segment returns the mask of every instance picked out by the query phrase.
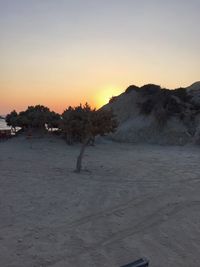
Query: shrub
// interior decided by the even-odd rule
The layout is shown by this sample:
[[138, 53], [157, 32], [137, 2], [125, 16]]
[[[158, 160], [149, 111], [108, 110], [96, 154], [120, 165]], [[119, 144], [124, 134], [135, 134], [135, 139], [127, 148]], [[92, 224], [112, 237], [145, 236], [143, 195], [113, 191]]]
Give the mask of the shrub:
[[139, 91], [140, 92], [144, 95], [148, 95], [146, 96], [152, 95], [158, 93], [162, 90], [160, 86], [159, 85], [151, 84], [145, 84], [147, 85], [142, 86]]
[[76, 170], [78, 172], [80, 172], [82, 167], [82, 160], [85, 148], [91, 140], [94, 140], [95, 136], [99, 135], [103, 135], [107, 133], [114, 132], [117, 127], [117, 122], [111, 110], [110, 111], [104, 110], [99, 110], [93, 109], [86, 103], [84, 106], [80, 105], [76, 107], [70, 107], [65, 110], [62, 115], [62, 130], [69, 145], [73, 142], [82, 142], [82, 145], [80, 153], [77, 159]]
[[129, 86], [125, 91], [125, 94], [128, 94], [132, 92], [133, 91], [137, 91], [139, 88], [140, 90], [140, 88], [134, 85]]
[[109, 103], [114, 103], [117, 99], [119, 97], [115, 96], [112, 96], [109, 101]]

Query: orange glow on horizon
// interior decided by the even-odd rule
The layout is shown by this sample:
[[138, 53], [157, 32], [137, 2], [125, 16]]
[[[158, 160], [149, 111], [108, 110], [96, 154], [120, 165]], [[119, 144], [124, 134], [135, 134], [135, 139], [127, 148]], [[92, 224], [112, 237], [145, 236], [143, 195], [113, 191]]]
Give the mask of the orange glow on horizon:
[[117, 86], [109, 85], [107, 86], [103, 86], [93, 91], [93, 93], [89, 93], [85, 90], [83, 90], [83, 94], [78, 96], [77, 95], [73, 96], [68, 95], [68, 98], [63, 91], [63, 95], [59, 94], [59, 92], [57, 96], [53, 94], [47, 93], [45, 98], [45, 95], [32, 95], [24, 93], [24, 95], [21, 95], [17, 100], [13, 97], [9, 99], [7, 97], [3, 107], [5, 111], [1, 114], [5, 115], [9, 113], [14, 110], [18, 112], [25, 110], [30, 106], [41, 105], [48, 107], [49, 109], [58, 113], [62, 114], [64, 110], [70, 106], [74, 107], [80, 104], [84, 105], [86, 102], [93, 108], [99, 109], [104, 105], [108, 103], [111, 97], [119, 95], [122, 91]]
[[121, 93], [123, 92], [119, 89], [119, 87], [113, 85], [109, 85], [102, 88], [103, 89], [98, 90], [98, 94], [97, 92], [95, 99], [97, 109], [98, 108], [99, 108], [108, 103], [109, 103], [109, 101], [113, 96], [117, 96]]
[[80, 1], [42, 1], [30, 0], [28, 1], [0, 1], [0, 19], [3, 25], [0, 29], [0, 34], [2, 38], [0, 53], [0, 115], [8, 114], [14, 109], [18, 112], [25, 109], [31, 105], [43, 105], [56, 112], [61, 113], [69, 106], [75, 106], [87, 103], [93, 107], [99, 108], [109, 102], [109, 99], [122, 93], [130, 85], [142, 86], [149, 83], [153, 83], [169, 89], [186, 87], [199, 80], [200, 74], [199, 46], [200, 36], [197, 32], [196, 26], [199, 20], [199, 8], [196, 0], [185, 1], [180, 5], [179, 1], [163, 1], [126, 1]]

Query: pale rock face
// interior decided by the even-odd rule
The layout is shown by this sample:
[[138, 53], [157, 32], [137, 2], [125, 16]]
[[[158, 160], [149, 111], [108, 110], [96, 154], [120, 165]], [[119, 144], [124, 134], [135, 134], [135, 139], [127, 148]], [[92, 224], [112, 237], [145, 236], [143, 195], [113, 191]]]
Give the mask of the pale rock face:
[[175, 118], [169, 120], [164, 128], [162, 130], [158, 125], [153, 116], [147, 116], [138, 115], [140, 116], [128, 120], [121, 124], [118, 129], [117, 132], [112, 135], [112, 139], [117, 141], [124, 142], [139, 143], [143, 143], [169, 145], [183, 145], [189, 141], [191, 137], [183, 123], [181, 123]]
[[119, 96], [118, 96], [116, 101], [112, 103], [110, 103], [104, 106], [105, 109], [110, 109], [111, 107], [116, 115], [117, 115], [119, 123], [121, 124], [122, 123], [130, 118], [137, 117], [139, 113], [139, 109], [137, 104], [140, 100], [140, 95], [136, 92], [134, 91], [128, 94], [122, 94]]
[[[141, 143], [159, 144], [168, 145], [166, 144], [175, 145], [183, 145], [187, 143], [193, 143], [200, 139], [199, 137], [200, 133], [200, 120], [195, 122], [196, 132], [192, 134], [193, 129], [192, 129], [182, 121], [175, 116], [171, 117], [163, 128], [159, 127], [156, 118], [154, 114], [148, 115], [143, 115], [140, 113], [139, 104], [144, 101], [144, 96], [136, 91], [133, 90], [127, 94], [123, 93], [117, 97], [115, 101], [104, 106], [103, 108], [108, 109], [112, 109], [117, 118], [119, 122], [119, 126], [116, 132], [108, 136], [114, 140], [122, 142]], [[200, 81], [187, 88], [189, 94], [191, 94], [196, 102], [200, 103]]]

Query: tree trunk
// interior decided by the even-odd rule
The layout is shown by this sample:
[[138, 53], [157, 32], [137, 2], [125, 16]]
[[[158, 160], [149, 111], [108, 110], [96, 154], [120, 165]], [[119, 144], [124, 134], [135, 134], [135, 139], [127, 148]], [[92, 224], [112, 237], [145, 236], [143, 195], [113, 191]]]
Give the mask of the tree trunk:
[[86, 146], [87, 146], [89, 138], [87, 138], [84, 142], [81, 147], [80, 153], [77, 159], [76, 168], [75, 172], [80, 173], [82, 168], [82, 160]]
[[93, 146], [94, 146], [95, 141], [95, 137], [93, 136], [91, 137], [90, 137], [88, 141], [88, 145]]

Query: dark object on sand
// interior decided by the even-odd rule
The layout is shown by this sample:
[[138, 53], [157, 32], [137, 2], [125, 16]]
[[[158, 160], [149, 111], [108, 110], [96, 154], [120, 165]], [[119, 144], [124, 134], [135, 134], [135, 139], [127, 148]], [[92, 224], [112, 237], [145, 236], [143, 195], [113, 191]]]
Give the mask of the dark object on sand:
[[120, 267], [148, 267], [149, 265], [149, 261], [145, 259], [141, 258], [143, 259], [140, 259], [136, 261], [123, 266]]

